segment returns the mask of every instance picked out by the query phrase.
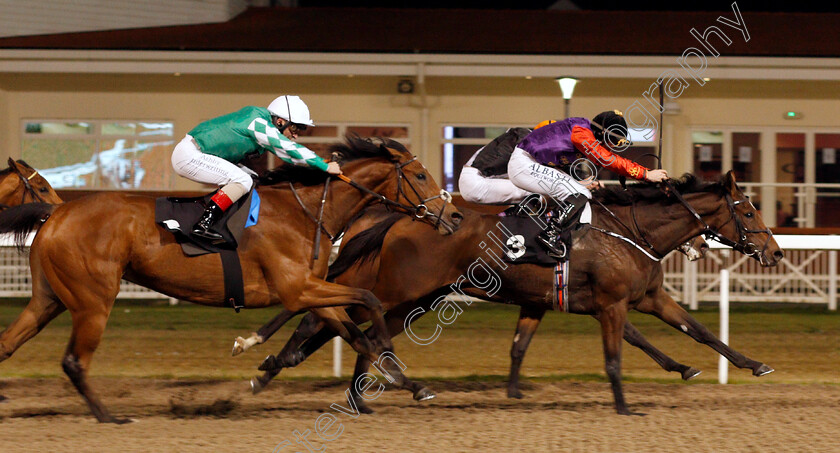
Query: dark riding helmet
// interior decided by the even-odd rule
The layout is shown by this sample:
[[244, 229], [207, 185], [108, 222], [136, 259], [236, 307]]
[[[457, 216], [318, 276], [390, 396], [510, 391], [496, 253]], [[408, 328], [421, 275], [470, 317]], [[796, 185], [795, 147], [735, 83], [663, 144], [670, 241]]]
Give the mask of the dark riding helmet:
[[[603, 143], [608, 144], [612, 147], [625, 147], [633, 144], [627, 139], [628, 131], [627, 124], [622, 112], [615, 110], [603, 112], [594, 117], [590, 122], [592, 131], [596, 139]], [[605, 131], [608, 136], [605, 138]]]

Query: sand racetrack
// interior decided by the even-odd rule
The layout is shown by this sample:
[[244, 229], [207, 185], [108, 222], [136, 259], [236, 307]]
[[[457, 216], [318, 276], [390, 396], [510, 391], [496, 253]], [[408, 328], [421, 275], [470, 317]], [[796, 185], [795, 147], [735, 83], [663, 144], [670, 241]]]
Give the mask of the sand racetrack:
[[293, 431], [314, 430], [316, 419], [323, 413], [335, 414], [337, 421], [326, 434], [341, 433], [329, 443], [322, 440], [313, 432], [309, 434], [312, 450], [352, 452], [394, 449], [407, 452], [474, 451], [651, 452], [655, 451], [800, 452], [837, 452], [840, 429], [840, 385], [760, 384], [745, 385], [625, 383], [625, 391], [632, 410], [646, 413], [643, 417], [624, 417], [615, 415], [608, 383], [526, 382], [524, 400], [507, 399], [501, 382], [430, 381], [439, 397], [426, 403], [415, 403], [407, 392], [388, 391], [371, 403], [378, 413], [351, 418], [330, 408], [332, 402], [347, 406], [343, 393], [347, 385], [334, 380], [277, 382], [257, 397], [248, 393], [246, 382], [105, 378], [92, 379], [114, 414], [136, 418], [136, 423], [119, 426], [97, 424], [67, 379], [3, 379], [0, 390], [9, 400], [0, 403], [0, 449], [4, 452], [91, 452], [271, 452], [286, 439], [293, 444], [276, 451], [307, 452], [306, 447], [294, 444]]

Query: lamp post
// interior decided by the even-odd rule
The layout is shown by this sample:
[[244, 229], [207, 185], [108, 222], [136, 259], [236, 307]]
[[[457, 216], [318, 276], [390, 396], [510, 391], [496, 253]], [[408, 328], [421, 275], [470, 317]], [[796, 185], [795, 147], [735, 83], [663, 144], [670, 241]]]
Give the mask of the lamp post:
[[575, 86], [578, 82], [578, 79], [571, 77], [567, 76], [563, 76], [555, 79], [559, 85], [564, 99], [565, 109], [565, 118], [568, 118], [570, 115], [570, 100], [572, 97]]

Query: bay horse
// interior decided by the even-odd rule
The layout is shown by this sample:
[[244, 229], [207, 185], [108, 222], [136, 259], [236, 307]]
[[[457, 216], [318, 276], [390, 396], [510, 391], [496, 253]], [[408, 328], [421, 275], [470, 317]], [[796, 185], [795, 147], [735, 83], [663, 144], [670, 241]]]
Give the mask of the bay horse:
[[[622, 333], [632, 344], [641, 346], [646, 342], [626, 320], [629, 308], [652, 314], [723, 355], [739, 368], [750, 368], [756, 377], [772, 372], [772, 368], [744, 356], [724, 344], [680, 307], [662, 288], [662, 266], [645, 255], [659, 257], [691, 238], [706, 233], [757, 259], [763, 266], [773, 266], [783, 258], [783, 254], [753, 206], [737, 186], [731, 171], [720, 182], [703, 184], [690, 175], [677, 182], [675, 190], [666, 193], [649, 183], [632, 186], [626, 191], [611, 188], [595, 191], [595, 197], [600, 203], [593, 205], [593, 227], [575, 241], [571, 261], [569, 312], [592, 315], [601, 323], [606, 370], [613, 392], [616, 410], [620, 414], [630, 414], [621, 389], [620, 359]], [[483, 247], [487, 232], [493, 230], [499, 217], [476, 214], [464, 209], [465, 217], [458, 232], [449, 238], [435, 239], [421, 228], [395, 220], [382, 228], [387, 234], [367, 234], [369, 244], [353, 247], [353, 256], [341, 254], [330, 272], [339, 282], [371, 289], [395, 315], [389, 321], [390, 333], [397, 333], [414, 320], [417, 307], [425, 311], [439, 296], [453, 292], [448, 283], [463, 280], [464, 272], [482, 256], [490, 274], [500, 276], [499, 291], [490, 297], [479, 287], [466, 288], [467, 282], [460, 286], [465, 293], [479, 298], [523, 305], [522, 319], [535, 321], [531, 335], [543, 313], [552, 306], [553, 268], [528, 264], [508, 265], [506, 270], [487, 257]], [[277, 371], [276, 365], [293, 365], [332, 334], [328, 333], [297, 351], [303, 337], [314, 335], [321, 326], [303, 324], [297, 339], [293, 338], [278, 358], [269, 357], [261, 366], [267, 373], [252, 380], [252, 386], [260, 390]], [[530, 337], [513, 346], [512, 388], [516, 386], [518, 363]], [[355, 266], [357, 259], [382, 248], [378, 258]], [[664, 354], [658, 356], [648, 353], [664, 367], [674, 366]], [[604, 233], [619, 232], [637, 239], [636, 246], [621, 238]], [[366, 362], [361, 358], [357, 362], [356, 377], [367, 370]], [[269, 335], [276, 326], [271, 321], [256, 334]], [[759, 238], [764, 240], [761, 249], [755, 246]], [[345, 247], [351, 249], [352, 239]]]
[[[99, 422], [125, 423], [131, 420], [112, 417], [87, 381], [91, 359], [101, 339], [122, 278], [175, 298], [208, 306], [225, 307], [221, 262], [217, 256], [209, 255], [187, 258], [173, 235], [154, 222], [155, 198], [117, 193], [102, 193], [83, 197], [56, 207], [38, 203], [14, 207], [0, 213], [0, 232], [14, 232], [18, 237], [41, 225], [30, 249], [33, 295], [24, 311], [0, 335], [0, 361], [4, 360], [66, 308], [71, 313], [73, 330], [61, 365]], [[347, 143], [334, 145], [331, 150], [342, 165], [346, 184], [335, 182], [322, 204], [328, 174], [300, 169], [272, 173], [274, 184], [260, 187], [261, 208], [257, 224], [245, 230], [238, 246], [244, 281], [245, 308], [261, 308], [279, 304], [291, 312], [313, 310], [359, 353], [374, 361], [392, 349], [379, 300], [369, 291], [325, 281], [330, 241], [321, 241], [319, 260], [310, 261], [316, 227], [310, 213], [323, 209], [322, 231], [339, 232], [364, 206], [381, 201], [436, 225], [437, 234], [449, 234], [457, 228], [461, 215], [422, 165], [401, 144], [387, 139], [378, 144], [356, 137], [347, 137]], [[377, 331], [372, 342], [352, 322], [343, 309], [331, 308], [355, 304], [369, 310]], [[392, 359], [382, 364], [398, 386], [419, 393], [423, 390], [404, 377]]]
[[24, 161], [8, 158], [9, 167], [0, 171], [0, 210], [27, 203], [38, 202], [53, 204], [59, 204], [63, 201], [51, 186], [48, 181]]

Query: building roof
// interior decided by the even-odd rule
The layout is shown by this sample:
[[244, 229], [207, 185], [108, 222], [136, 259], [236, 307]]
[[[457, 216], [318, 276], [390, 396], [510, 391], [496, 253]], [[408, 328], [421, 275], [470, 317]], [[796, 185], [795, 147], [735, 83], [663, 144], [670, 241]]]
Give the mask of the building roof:
[[741, 31], [716, 20], [721, 16], [734, 20], [734, 12], [676, 12], [481, 10], [322, 8], [265, 8], [253, 7], [227, 22], [206, 24], [1, 38], [0, 49], [165, 50], [212, 51], [413, 53], [581, 55], [680, 55], [689, 47], [703, 48], [690, 32], [693, 28], [702, 33], [710, 26], [717, 26], [732, 42], [728, 46], [715, 35], [708, 40], [723, 56], [840, 57], [840, 13], [793, 13], [741, 12], [749, 37], [747, 42]]

